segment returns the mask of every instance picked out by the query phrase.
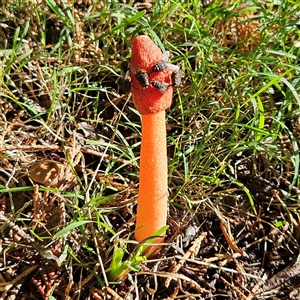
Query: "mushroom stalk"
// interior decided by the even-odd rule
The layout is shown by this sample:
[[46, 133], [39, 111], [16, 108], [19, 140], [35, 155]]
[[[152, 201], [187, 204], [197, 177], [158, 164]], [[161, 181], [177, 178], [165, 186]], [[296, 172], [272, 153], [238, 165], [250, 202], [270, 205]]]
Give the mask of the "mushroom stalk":
[[[152, 236], [160, 229], [166, 225], [168, 200], [167, 197], [167, 182], [168, 178], [166, 134], [165, 111], [171, 105], [173, 89], [172, 78], [173, 70], [168, 69], [172, 65], [167, 62], [163, 54], [156, 44], [147, 36], [143, 35], [134, 38], [132, 46], [132, 54], [130, 64], [131, 89], [134, 105], [141, 114], [142, 122], [142, 139], [140, 161], [140, 177], [136, 228], [135, 237], [137, 241], [142, 241]], [[148, 256], [154, 256], [161, 247], [150, 247], [144, 253]], [[164, 237], [155, 238], [155, 242], [164, 242]]]
[[[167, 171], [168, 173], [167, 158], [166, 131], [165, 115], [165, 110], [153, 114], [142, 115], [142, 136], [140, 162], [140, 177], [137, 216], [135, 238], [140, 241], [152, 235], [161, 228], [166, 225], [167, 213], [167, 191], [168, 187], [167, 180]], [[156, 242], [162, 242], [164, 238], [156, 239]]]

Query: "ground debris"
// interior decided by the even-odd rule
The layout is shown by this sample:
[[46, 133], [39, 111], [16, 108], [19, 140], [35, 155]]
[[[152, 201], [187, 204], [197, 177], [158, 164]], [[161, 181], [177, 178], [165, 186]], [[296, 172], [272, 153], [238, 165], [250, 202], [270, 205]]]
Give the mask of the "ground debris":
[[264, 297], [264, 295], [270, 295], [273, 291], [277, 292], [279, 288], [280, 289], [284, 289], [283, 288], [288, 285], [293, 285], [293, 281], [294, 281], [299, 282], [300, 276], [300, 263], [296, 263], [292, 265], [287, 267], [271, 277], [262, 284], [259, 284], [256, 288], [256, 289], [252, 291], [252, 295], [255, 296], [260, 299], [260, 297]]

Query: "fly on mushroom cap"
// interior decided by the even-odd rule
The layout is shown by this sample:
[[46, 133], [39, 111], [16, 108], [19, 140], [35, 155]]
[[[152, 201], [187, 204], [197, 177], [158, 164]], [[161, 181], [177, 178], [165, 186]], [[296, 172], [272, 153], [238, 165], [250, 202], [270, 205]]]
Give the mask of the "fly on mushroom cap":
[[168, 61], [169, 61], [170, 53], [169, 51], [165, 51], [162, 55], [162, 60], [158, 62], [152, 67], [152, 71], [155, 72], [157, 72], [165, 70], [165, 66]]
[[167, 89], [170, 85], [167, 83], [159, 81], [154, 80], [151, 82], [152, 86], [153, 86], [157, 89], [160, 91], [158, 92], [165, 93]]
[[147, 71], [143, 69], [141, 69], [136, 73], [136, 77], [139, 82], [140, 83], [142, 87], [147, 88], [149, 85], [149, 77]]
[[171, 72], [172, 84], [172, 86], [179, 86], [181, 83], [181, 77], [182, 73], [179, 66], [172, 64], [168, 62], [169, 58], [169, 51], [165, 51], [162, 56], [162, 61], [160, 61], [153, 66], [152, 68], [152, 72], [168, 71]]
[[166, 51], [162, 53], [162, 60], [158, 62], [152, 67], [152, 71], [155, 72], [161, 71], [165, 69], [165, 64], [168, 63], [170, 54], [169, 51]]
[[[171, 72], [167, 71], [161, 72], [152, 72], [153, 66], [157, 64], [158, 62], [163, 61], [163, 53], [155, 43], [147, 36], [143, 35], [135, 38], [132, 45], [132, 54], [130, 64], [131, 88], [133, 101], [135, 106], [141, 114], [152, 114], [169, 108], [171, 104], [173, 91], [172, 84]], [[165, 83], [162, 89], [157, 88], [151, 84], [147, 85], [153, 81]], [[143, 70], [147, 71], [137, 74], [139, 70]], [[165, 89], [163, 93], [160, 90]], [[146, 75], [147, 72], [148, 78]]]

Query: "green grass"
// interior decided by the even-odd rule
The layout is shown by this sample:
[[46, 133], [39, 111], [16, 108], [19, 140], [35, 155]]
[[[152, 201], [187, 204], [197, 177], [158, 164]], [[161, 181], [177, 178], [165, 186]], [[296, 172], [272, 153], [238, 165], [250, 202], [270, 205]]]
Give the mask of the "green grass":
[[[207, 198], [225, 215], [233, 218], [228, 207], [238, 216], [240, 206], [246, 205], [250, 218], [256, 218], [274, 204], [277, 213], [264, 224], [281, 228], [288, 224], [292, 236], [296, 227], [291, 218], [299, 221], [299, 186], [300, 88], [299, 5], [297, 1], [238, 1], [229, 3], [217, 0], [205, 7], [201, 1], [156, 1], [154, 6], [148, 10], [134, 8], [131, 1], [126, 4], [115, 1], [84, 1], [80, 2], [46, 0], [37, 5], [32, 1], [10, 1], [4, 2], [0, 10], [0, 88], [0, 164], [0, 197], [3, 207], [0, 212], [35, 239], [43, 241], [38, 264], [53, 265], [41, 252], [50, 248], [72, 274], [74, 285], [82, 283], [92, 273], [89, 282], [103, 290], [105, 286], [116, 287], [109, 280], [115, 281], [127, 267], [133, 274], [138, 272], [141, 256], [133, 244], [135, 205], [137, 197], [140, 140], [141, 136], [140, 117], [131, 100], [130, 94], [124, 92], [121, 86], [121, 63], [130, 59], [130, 46], [133, 38], [141, 33], [149, 35], [160, 48], [171, 52], [172, 63], [180, 64], [183, 74], [183, 84], [175, 91], [172, 107], [167, 111], [169, 172], [169, 197], [171, 216], [183, 231], [185, 225], [183, 215], [189, 215], [189, 224], [194, 222], [204, 231], [206, 217], [213, 223], [217, 218], [206, 203]], [[28, 175], [28, 163], [37, 160], [49, 159], [69, 165], [69, 172], [75, 172], [76, 183], [49, 189], [39, 185], [35, 193]], [[273, 197], [260, 200], [240, 168], [245, 168], [256, 178], [273, 184]], [[19, 240], [12, 249], [7, 233], [8, 224], [2, 220], [0, 228], [1, 255], [15, 256], [13, 250], [22, 246]], [[45, 216], [33, 221], [33, 206], [38, 201], [44, 204]], [[46, 211], [47, 202], [52, 199], [59, 211]], [[46, 147], [41, 150], [21, 148], [35, 144]], [[179, 235], [182, 231], [170, 228], [167, 234]], [[288, 196], [278, 197], [278, 190], [285, 190]], [[49, 215], [58, 217], [58, 222], [51, 224]], [[58, 300], [60, 295], [53, 289], [50, 294]], [[248, 30], [254, 30], [246, 39], [241, 37]], [[75, 155], [82, 153], [78, 164], [74, 163]], [[85, 286], [81, 297], [88, 295], [90, 290]], [[58, 150], [50, 150], [51, 145], [61, 146]], [[235, 24], [243, 33], [236, 35]], [[15, 150], [7, 147], [19, 145]]]

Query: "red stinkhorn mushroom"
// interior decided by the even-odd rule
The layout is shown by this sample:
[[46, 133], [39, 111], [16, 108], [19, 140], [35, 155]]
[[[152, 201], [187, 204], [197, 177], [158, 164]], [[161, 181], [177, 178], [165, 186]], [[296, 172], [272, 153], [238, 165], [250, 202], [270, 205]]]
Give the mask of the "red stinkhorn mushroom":
[[[135, 237], [137, 241], [141, 241], [151, 236], [158, 230], [166, 225], [167, 213], [167, 173], [168, 175], [167, 162], [166, 130], [165, 117], [165, 109], [169, 108], [171, 104], [173, 91], [171, 73], [169, 70], [164, 70], [154, 71], [153, 68], [157, 63], [163, 61], [163, 53], [153, 42], [148, 36], [142, 35], [135, 38], [132, 45], [132, 54], [130, 64], [131, 89], [134, 105], [141, 114], [142, 124], [142, 136], [140, 160], [140, 170], [139, 189], [136, 228]], [[155, 242], [164, 242], [164, 237], [156, 238]]]

